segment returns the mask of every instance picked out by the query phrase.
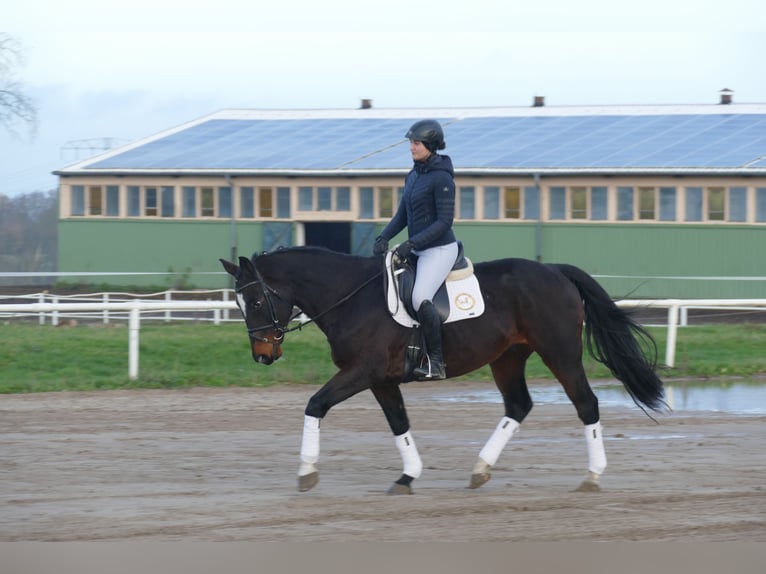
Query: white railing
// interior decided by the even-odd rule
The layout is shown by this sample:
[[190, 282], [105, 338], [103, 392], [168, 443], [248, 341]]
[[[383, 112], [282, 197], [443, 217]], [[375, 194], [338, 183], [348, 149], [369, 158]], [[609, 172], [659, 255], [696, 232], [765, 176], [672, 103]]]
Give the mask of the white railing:
[[139, 337], [141, 317], [141, 312], [173, 311], [212, 311], [217, 314], [222, 310], [237, 309], [235, 301], [145, 301], [138, 300], [134, 301], [103, 303], [104, 302], [54, 303], [4, 304], [0, 305], [0, 314], [9, 313], [40, 313], [94, 311], [129, 311], [129, 348], [128, 373], [131, 380], [137, 379], [139, 371]]
[[[127, 311], [110, 311], [109, 303], [116, 302], [120, 303], [136, 301], [162, 301], [169, 303], [176, 301], [188, 301], [190, 296], [197, 300], [204, 296], [214, 296], [216, 300], [229, 301], [234, 290], [228, 289], [217, 289], [215, 290], [169, 290], [152, 293], [107, 292], [91, 293], [79, 293], [64, 295], [43, 292], [31, 294], [0, 296], [0, 298], [23, 302], [32, 301], [39, 303], [69, 304], [70, 302], [85, 303], [101, 303], [105, 306], [96, 311], [66, 311], [54, 310], [49, 313], [43, 312], [38, 312], [38, 323], [44, 325], [49, 317], [52, 326], [58, 326], [64, 312], [69, 319], [99, 319], [107, 326], [111, 320], [125, 320], [129, 319]], [[173, 315], [172, 309], [168, 307], [161, 311], [161, 317], [165, 322], [190, 320], [197, 321], [211, 320], [216, 323], [230, 320], [228, 308], [223, 311], [223, 316], [218, 312], [214, 312], [211, 318]], [[5, 313], [0, 308], [0, 317], [10, 317], [12, 313]], [[25, 310], [22, 315], [30, 314]], [[173, 299], [174, 295], [182, 298]], [[237, 314], [235, 320], [240, 320]]]
[[675, 364], [675, 356], [679, 321], [682, 326], [686, 326], [686, 312], [690, 309], [722, 309], [726, 308], [747, 309], [755, 309], [766, 308], [766, 299], [697, 299], [685, 300], [673, 299], [649, 300], [623, 300], [615, 302], [618, 306], [632, 308], [664, 308], [668, 309], [667, 322], [667, 333], [665, 365], [672, 368]]
[[[129, 315], [129, 379], [138, 379], [139, 353], [139, 337], [141, 314], [162, 311], [213, 311], [220, 320], [220, 311], [228, 311], [237, 308], [235, 301], [148, 301], [136, 300], [120, 302], [87, 302], [0, 304], [0, 316], [5, 314], [68, 313], [84, 311], [127, 311]], [[727, 308], [757, 309], [766, 308], [766, 299], [692, 300], [666, 299], [662, 300], [622, 300], [616, 302], [618, 306], [630, 308], [664, 308], [668, 310], [665, 365], [672, 368], [675, 363], [675, 354], [679, 321], [682, 311], [690, 309]]]

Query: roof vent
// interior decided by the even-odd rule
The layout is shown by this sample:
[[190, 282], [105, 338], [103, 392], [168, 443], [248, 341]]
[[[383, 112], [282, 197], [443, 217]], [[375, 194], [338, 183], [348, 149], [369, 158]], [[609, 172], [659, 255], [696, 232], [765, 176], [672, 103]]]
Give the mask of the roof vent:
[[361, 102], [360, 109], [371, 109], [372, 107], [372, 99], [362, 99]]
[[720, 91], [721, 96], [720, 97], [720, 105], [727, 105], [732, 103], [733, 91], [727, 88], [725, 88]]
[[533, 105], [533, 107], [544, 107], [545, 105], [545, 100], [544, 96], [534, 96]]

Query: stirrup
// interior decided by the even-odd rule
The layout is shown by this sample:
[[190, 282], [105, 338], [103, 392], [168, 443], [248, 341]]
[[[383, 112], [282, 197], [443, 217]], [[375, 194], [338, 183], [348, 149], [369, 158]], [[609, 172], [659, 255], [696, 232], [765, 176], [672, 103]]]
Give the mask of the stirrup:
[[412, 370], [418, 380], [442, 380], [446, 379], [446, 365], [441, 362], [431, 361], [430, 357], [427, 356], [427, 366], [423, 367], [419, 366]]

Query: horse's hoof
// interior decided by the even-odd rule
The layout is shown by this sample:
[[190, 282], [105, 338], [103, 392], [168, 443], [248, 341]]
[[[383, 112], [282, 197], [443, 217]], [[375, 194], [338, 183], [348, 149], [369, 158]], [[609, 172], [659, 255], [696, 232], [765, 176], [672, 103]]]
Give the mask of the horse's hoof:
[[480, 473], [476, 473], [472, 474], [470, 481], [469, 488], [474, 489], [478, 488], [490, 480], [491, 476], [490, 472], [484, 472]]
[[410, 485], [400, 484], [395, 482], [386, 492], [387, 495], [409, 495], [414, 493]]
[[308, 474], [299, 477], [298, 488], [299, 492], [305, 492], [313, 488], [319, 481], [319, 474], [317, 470]]
[[601, 492], [601, 487], [599, 483], [599, 477], [597, 474], [590, 472], [588, 476], [586, 477], [575, 491], [578, 492]]

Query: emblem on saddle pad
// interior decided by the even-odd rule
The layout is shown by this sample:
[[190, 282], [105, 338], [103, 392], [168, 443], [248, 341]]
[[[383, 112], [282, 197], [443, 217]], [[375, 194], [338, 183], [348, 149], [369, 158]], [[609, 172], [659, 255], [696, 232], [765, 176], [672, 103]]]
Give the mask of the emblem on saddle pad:
[[[433, 302], [442, 319], [443, 324], [478, 317], [484, 313], [484, 301], [477, 278], [473, 272], [473, 265], [469, 259], [462, 257], [462, 247], [456, 266], [436, 293]], [[400, 266], [393, 261], [393, 252], [388, 252], [385, 259], [386, 271], [386, 295], [389, 312], [396, 322], [406, 327], [413, 327], [418, 325], [411, 303], [411, 296], [415, 271], [410, 265]]]

